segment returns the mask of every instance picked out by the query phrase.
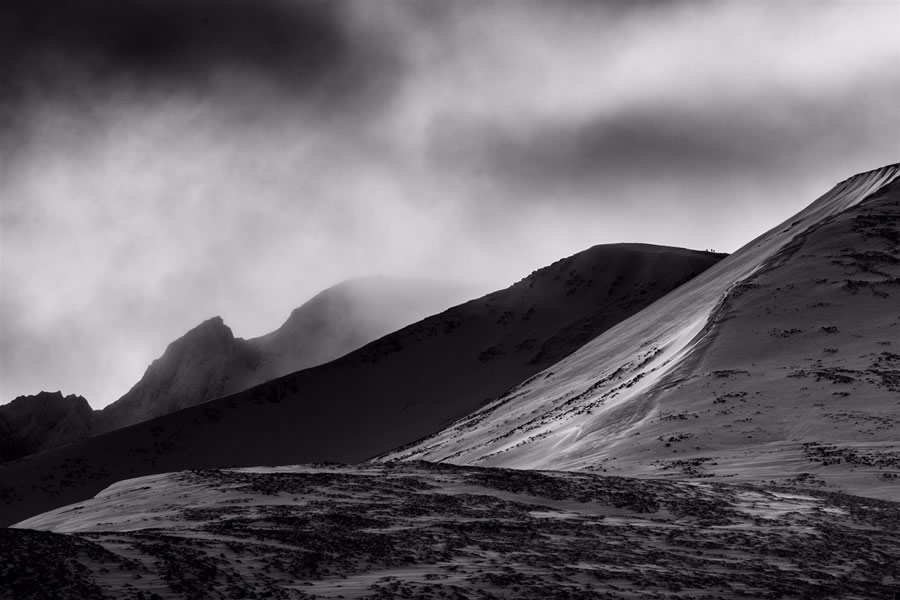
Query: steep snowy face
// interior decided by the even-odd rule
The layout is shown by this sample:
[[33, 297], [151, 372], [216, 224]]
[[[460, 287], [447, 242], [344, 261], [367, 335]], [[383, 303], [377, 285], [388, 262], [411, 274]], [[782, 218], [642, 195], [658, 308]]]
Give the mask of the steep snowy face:
[[753, 241], [711, 269], [489, 405], [413, 447], [386, 457], [536, 469], [600, 469], [637, 474], [726, 476], [751, 479], [791, 476], [818, 477], [856, 491], [895, 496], [894, 473], [900, 473], [897, 430], [900, 393], [900, 313], [897, 309], [900, 277], [900, 253], [898, 249], [900, 164], [848, 178], [793, 218]]

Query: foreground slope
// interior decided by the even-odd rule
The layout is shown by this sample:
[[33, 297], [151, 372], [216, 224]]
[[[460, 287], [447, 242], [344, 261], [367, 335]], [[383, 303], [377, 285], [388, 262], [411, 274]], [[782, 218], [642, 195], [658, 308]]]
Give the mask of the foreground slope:
[[892, 600], [900, 582], [900, 504], [831, 493], [799, 493], [780, 487], [656, 481], [573, 473], [531, 472], [412, 463], [378, 467], [297, 467], [197, 471], [156, 475], [116, 483], [92, 500], [44, 514], [0, 532], [0, 594], [20, 600], [82, 598], [504, 598], [568, 599], [577, 598], [824, 598]]
[[87, 498], [109, 484], [127, 477], [191, 468], [291, 464], [315, 461], [360, 461], [435, 432], [577, 349], [586, 341], [638, 311], [723, 258], [711, 253], [643, 245], [597, 246], [538, 271], [509, 288], [453, 308], [387, 336], [331, 363], [286, 376], [242, 392], [15, 462], [0, 466], [0, 526], [60, 505]]
[[544, 469], [590, 469], [655, 476], [726, 477], [736, 479], [788, 479], [876, 496], [900, 499], [900, 219], [900, 166], [895, 165], [849, 178], [786, 223], [761, 236], [668, 297], [602, 335], [570, 357], [448, 429], [407, 450], [387, 457]]

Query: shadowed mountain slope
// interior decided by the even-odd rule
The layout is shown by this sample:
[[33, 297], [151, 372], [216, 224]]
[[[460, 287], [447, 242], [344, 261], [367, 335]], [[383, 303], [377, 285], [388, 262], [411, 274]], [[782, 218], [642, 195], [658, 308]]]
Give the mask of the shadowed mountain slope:
[[849, 178], [792, 219], [755, 240], [637, 316], [619, 324], [549, 370], [427, 440], [387, 457], [534, 469], [583, 469], [652, 476], [725, 477], [734, 480], [781, 480], [881, 497], [900, 499], [900, 237], [900, 164]]
[[326, 289], [295, 310], [281, 327], [267, 335], [247, 340], [236, 337], [219, 316], [206, 321], [169, 345], [164, 354], [150, 365], [141, 380], [124, 396], [99, 412], [95, 421], [94, 433], [101, 433], [150, 419], [219, 397], [240, 391], [289, 373], [328, 362], [384, 335], [477, 295], [479, 289], [475, 285], [431, 280], [373, 276], [346, 281]]
[[248, 340], [248, 344], [263, 356], [258, 368], [257, 384], [305, 368], [326, 363], [394, 331], [485, 293], [484, 286], [434, 280], [410, 279], [382, 276], [373, 276], [350, 280], [328, 288], [291, 313], [285, 323], [272, 333]]
[[70, 395], [64, 397], [61, 392], [42, 392], [32, 396], [20, 396], [8, 404], [0, 406], [0, 461], [5, 461], [27, 454], [37, 452], [83, 439], [90, 434], [93, 413], [86, 399], [80, 396]]
[[22, 396], [11, 404], [0, 406], [0, 463], [147, 420], [247, 388], [295, 371], [328, 362], [386, 334], [480, 294], [484, 288], [472, 284], [379, 276], [371, 276], [346, 281], [326, 289], [295, 310], [281, 327], [267, 335], [247, 340], [236, 337], [219, 316], [205, 321], [168, 346], [161, 357], [153, 361], [140, 380], [121, 399], [96, 412], [81, 398], [76, 412], [73, 402], [56, 395]]
[[538, 271], [509, 288], [453, 308], [391, 334], [331, 363], [285, 376], [252, 389], [93, 438], [72, 447], [51, 451], [0, 467], [0, 524], [7, 524], [44, 510], [88, 497], [110, 483], [128, 477], [193, 468], [363, 460], [437, 431], [558, 360], [601, 332], [633, 314], [721, 260], [720, 254], [635, 244], [596, 246]]

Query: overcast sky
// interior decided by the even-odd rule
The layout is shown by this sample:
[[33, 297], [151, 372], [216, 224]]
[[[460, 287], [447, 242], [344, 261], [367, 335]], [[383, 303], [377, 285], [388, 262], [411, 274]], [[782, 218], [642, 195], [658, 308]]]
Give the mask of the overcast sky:
[[531, 271], [598, 243], [640, 242], [731, 251], [804, 207], [844, 177], [900, 160], [900, 2], [560, 2], [220, 0], [31, 0], [0, 5], [0, 362], [0, 403], [44, 389], [84, 395], [97, 408], [125, 393], [167, 344], [204, 319], [220, 314], [239, 337], [254, 337], [278, 327], [291, 310], [325, 287], [354, 276], [381, 273], [478, 281], [503, 288]]

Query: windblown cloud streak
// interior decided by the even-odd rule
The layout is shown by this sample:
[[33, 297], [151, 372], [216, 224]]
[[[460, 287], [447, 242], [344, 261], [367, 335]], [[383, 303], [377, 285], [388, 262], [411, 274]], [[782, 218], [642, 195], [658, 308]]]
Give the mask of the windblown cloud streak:
[[731, 251], [808, 203], [842, 177], [899, 159], [900, 50], [892, 30], [900, 11], [893, 3], [614, 3], [310, 1], [41, 0], [0, 10], [0, 112], [0, 191], [2, 231], [2, 288], [0, 296], [0, 402], [45, 388], [83, 394], [97, 407], [117, 399], [170, 341], [204, 318], [219, 314], [245, 338], [276, 328], [292, 309], [319, 290], [350, 276], [382, 272], [486, 281], [500, 288], [544, 264], [597, 243], [638, 241]]

